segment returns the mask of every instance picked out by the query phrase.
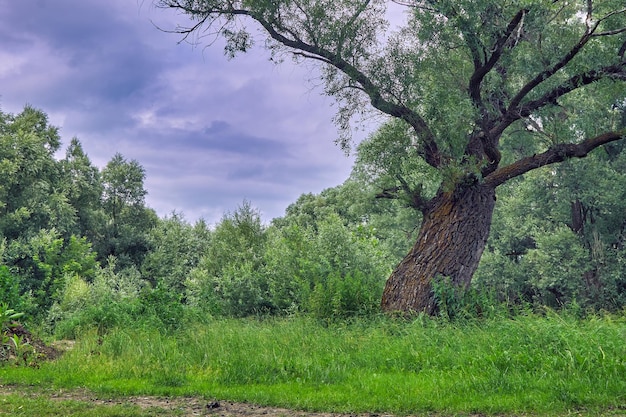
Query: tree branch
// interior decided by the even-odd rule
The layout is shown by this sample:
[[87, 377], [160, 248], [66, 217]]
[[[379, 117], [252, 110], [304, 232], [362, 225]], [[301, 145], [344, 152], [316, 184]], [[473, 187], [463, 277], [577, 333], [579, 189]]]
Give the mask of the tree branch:
[[[623, 9], [614, 11], [606, 15], [597, 21], [596, 25], [594, 26], [597, 28], [601, 22], [615, 15], [620, 14], [626, 13], [626, 8]], [[625, 31], [626, 31], [626, 28], [620, 28], [622, 29], [611, 30], [591, 35], [594, 36], [609, 36], [621, 33]]]
[[[511, 101], [507, 110], [507, 115], [504, 119], [510, 119], [517, 120], [519, 117], [521, 102], [529, 93], [539, 85], [550, 78], [569, 63], [582, 49], [589, 41], [593, 36], [607, 36], [621, 33], [622, 29], [610, 32], [595, 33], [601, 22], [607, 19], [614, 14], [623, 13], [626, 9], [614, 12], [600, 19], [593, 25], [591, 25], [592, 7], [592, 2], [589, 0], [588, 3], [586, 21], [586, 30], [577, 43], [556, 63], [552, 67], [545, 70], [536, 75], [531, 81], [524, 85], [515, 97]], [[536, 100], [534, 104], [538, 104], [540, 100]]]
[[626, 80], [626, 63], [622, 63], [615, 65], [607, 66], [596, 70], [592, 70], [582, 74], [575, 75], [540, 98], [529, 102], [520, 108], [519, 113], [522, 117], [526, 117], [536, 110], [544, 106], [549, 103], [554, 103], [559, 98], [566, 94], [579, 88], [605, 78], [607, 79]]
[[400, 190], [405, 194], [408, 199], [408, 206], [423, 212], [428, 206], [431, 201], [422, 195], [423, 189], [421, 183], [414, 191], [400, 175], [396, 175], [396, 178], [400, 183], [402, 185], [389, 188], [385, 188], [379, 193], [375, 195], [375, 199], [399, 199], [403, 198], [399, 194]]
[[514, 122], [522, 118], [527, 117], [537, 110], [549, 104], [555, 103], [557, 99], [577, 89], [603, 79], [626, 80], [626, 61], [615, 65], [603, 67], [580, 74], [574, 75], [558, 86], [549, 91], [537, 100], [533, 100], [518, 108], [513, 112], [510, 108], [502, 119], [501, 123], [497, 125], [489, 132], [491, 137], [497, 137], [509, 126]]
[[504, 33], [495, 43], [492, 54], [484, 65], [475, 66], [475, 70], [470, 79], [469, 88], [470, 96], [475, 104], [480, 108], [483, 108], [483, 105], [481, 95], [481, 84], [484, 78], [494, 67], [500, 58], [503, 52], [509, 38], [513, 32], [520, 24], [528, 11], [526, 9], [522, 9], [517, 13], [509, 23]]
[[626, 32], [626, 27], [614, 30], [597, 33], [591, 36], [595, 37], [610, 36]]
[[411, 125], [424, 144], [424, 157], [427, 163], [434, 167], [438, 167], [442, 164], [441, 156], [434, 135], [423, 118], [406, 106], [394, 103], [383, 98], [379, 88], [361, 71], [337, 54], [318, 46], [311, 45], [300, 39], [290, 39], [278, 32], [272, 23], [259, 16], [255, 16], [246, 11], [248, 16], [257, 21], [268, 33], [271, 38], [290, 48], [304, 52], [303, 56], [311, 58], [315, 57], [333, 66], [361, 85], [365, 93], [369, 96], [372, 106], [382, 112], [391, 116], [399, 118]]
[[553, 146], [543, 153], [533, 155], [519, 160], [507, 166], [498, 169], [485, 178], [485, 183], [493, 187], [496, 187], [513, 178], [521, 175], [535, 169], [555, 163], [561, 162], [567, 159], [585, 157], [593, 150], [601, 146], [611, 142], [626, 138], [626, 129], [614, 132], [608, 132], [592, 138], [589, 138], [578, 144], [560, 144]]
[[401, 186], [397, 186], [395, 187], [389, 188], [385, 188], [379, 193], [375, 195], [376, 200], [377, 199], [398, 199], [399, 197], [397, 193], [401, 190]]
[[[194, 7], [183, 4], [178, 0], [160, 0], [160, 4], [164, 4], [168, 7], [178, 9], [199, 19], [199, 23], [181, 33], [188, 34], [199, 29], [203, 24], [211, 24], [211, 18], [216, 19], [220, 18], [231, 19], [236, 16], [245, 16], [259, 23], [271, 38], [286, 47], [299, 52], [295, 53], [306, 58], [318, 60], [334, 67], [361, 86], [374, 108], [390, 116], [402, 119], [412, 127], [423, 144], [422, 155], [427, 163], [434, 167], [439, 167], [443, 162], [443, 158], [436, 143], [434, 134], [424, 119], [416, 112], [410, 108], [400, 103], [385, 99], [379, 87], [361, 70], [341, 56], [342, 45], [338, 46], [338, 51], [332, 51], [317, 44], [308, 42], [296, 33], [282, 25], [278, 16], [267, 15], [260, 13], [256, 13], [250, 8], [234, 8], [234, 2], [229, 2], [221, 7], [211, 7], [211, 2], [193, 2]], [[363, 6], [355, 11], [348, 21], [356, 21], [359, 15], [367, 8]], [[314, 33], [309, 30], [311, 39], [315, 38]], [[304, 8], [299, 9], [306, 16]], [[208, 8], [202, 10], [203, 5]]]
[[531, 81], [524, 85], [515, 97], [511, 101], [507, 110], [507, 113], [517, 113], [521, 102], [532, 90], [555, 74], [569, 63], [582, 49], [591, 38], [590, 34], [586, 32], [576, 45], [558, 62], [550, 68], [543, 71], [536, 75]]

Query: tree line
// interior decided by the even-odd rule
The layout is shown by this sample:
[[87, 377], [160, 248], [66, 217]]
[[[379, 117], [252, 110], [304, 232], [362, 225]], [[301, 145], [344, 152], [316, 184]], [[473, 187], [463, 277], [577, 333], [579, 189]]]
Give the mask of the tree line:
[[[116, 153], [102, 170], [93, 165], [77, 137], [71, 140], [62, 159], [54, 156], [62, 148], [58, 129], [50, 125], [44, 112], [27, 106], [20, 114], [0, 113], [0, 301], [62, 336], [74, 336], [83, 328], [96, 326], [102, 329], [138, 320], [152, 320], [167, 328], [180, 326], [184, 317], [247, 316], [303, 314], [325, 320], [378, 314], [385, 281], [413, 243], [422, 218], [409, 199], [388, 198], [389, 182], [416, 172], [401, 150], [390, 150], [384, 163], [378, 157], [390, 134], [385, 126], [360, 145], [352, 174], [345, 183], [317, 194], [304, 194], [287, 208], [284, 216], [265, 222], [251, 203], [246, 201], [212, 226], [201, 220], [190, 224], [180, 212], [160, 218], [145, 203], [145, 172], [140, 163]], [[626, 155], [621, 141], [592, 154], [586, 159], [537, 170], [499, 189], [494, 225], [472, 287], [462, 291], [442, 275], [436, 279], [432, 289], [441, 315], [483, 315], [495, 307], [520, 308], [578, 306], [584, 309], [621, 310], [626, 302]], [[424, 193], [437, 189], [437, 178], [423, 174]]]

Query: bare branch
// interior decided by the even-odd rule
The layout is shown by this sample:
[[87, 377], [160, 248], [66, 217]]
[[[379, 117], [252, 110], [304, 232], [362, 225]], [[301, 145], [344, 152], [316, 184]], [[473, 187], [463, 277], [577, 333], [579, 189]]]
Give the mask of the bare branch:
[[609, 13], [600, 19], [599, 18], [598, 23], [602, 22], [602, 21], [606, 20], [615, 15], [620, 14], [626, 13], [626, 8], [624, 8], [622, 9], [613, 11], [610, 13]]
[[438, 12], [434, 8], [426, 6], [421, 5], [415, 0], [390, 0], [394, 3], [399, 5], [418, 9], [425, 10], [433, 12]]
[[401, 175], [397, 175], [396, 178], [400, 183], [402, 185], [389, 188], [385, 188], [379, 193], [375, 195], [375, 198], [380, 199], [400, 199], [402, 198], [399, 192], [402, 191], [409, 199], [408, 206], [417, 210], [424, 211], [428, 206], [430, 200], [422, 196], [423, 188], [421, 184], [413, 191]]
[[[386, 114], [403, 120], [411, 126], [423, 143], [423, 156], [428, 164], [438, 168], [442, 163], [442, 158], [433, 133], [424, 119], [415, 111], [398, 101], [385, 98], [379, 86], [353, 63], [345, 59], [341, 53], [341, 45], [335, 51], [324, 47], [316, 43], [314, 33], [307, 33], [312, 41], [307, 41], [299, 34], [282, 24], [278, 16], [268, 16], [255, 12], [251, 9], [239, 9], [234, 7], [234, 3], [230, 3], [219, 10], [209, 7], [205, 10], [188, 8], [178, 0], [160, 0], [169, 7], [181, 10], [185, 13], [200, 19], [193, 27], [180, 32], [186, 34], [199, 30], [201, 26], [211, 23], [211, 18], [223, 17], [227, 19], [238, 16], [248, 17], [260, 24], [270, 38], [288, 48], [295, 54], [305, 58], [320, 61], [337, 69], [360, 86], [362, 91], [368, 96], [373, 107]], [[356, 9], [348, 20], [348, 24], [354, 24], [360, 15], [364, 12], [371, 0], [366, 0], [364, 5]], [[296, 2], [295, 6], [306, 16], [306, 10]]]
[[521, 101], [536, 87], [551, 77], [564, 67], [576, 56], [589, 40], [591, 37], [589, 33], [586, 33], [573, 48], [558, 62], [550, 68], [543, 71], [535, 76], [532, 80], [522, 87], [522, 88], [512, 100], [508, 108], [508, 113], [518, 113]]
[[316, 60], [326, 64], [332, 64], [330, 61], [325, 58], [316, 55], [310, 54], [303, 52], [295, 51], [291, 53], [295, 56], [300, 56], [307, 59]]
[[600, 23], [613, 15], [626, 12], [626, 9], [624, 9], [610, 13], [597, 21], [594, 25], [591, 25], [592, 13], [592, 1], [588, 0], [586, 23], [586, 30], [577, 43], [563, 56], [561, 60], [556, 63], [550, 68], [540, 73], [523, 87], [512, 100], [508, 108], [509, 117], [520, 112], [519, 106], [524, 98], [535, 88], [542, 83], [547, 80], [568, 64], [582, 49], [593, 36], [607, 36], [622, 33], [626, 28], [618, 29], [620, 30], [599, 33], [595, 33]]
[[383, 189], [381, 192], [375, 195], [375, 198], [380, 199], [397, 199], [399, 198], [398, 193], [401, 189], [401, 187], [397, 186], [396, 187], [388, 188]]
[[626, 80], [626, 63], [619, 64], [605, 67], [596, 70], [592, 70], [582, 74], [578, 74], [572, 77], [540, 98], [529, 102], [520, 109], [519, 114], [523, 117], [529, 116], [532, 112], [544, 106], [549, 103], [555, 103], [557, 99], [568, 93], [581, 87], [602, 79], [607, 79]]
[[598, 33], [594, 33], [592, 36], [594, 37], [609, 36], [615, 35], [626, 32], [626, 27], [622, 28]]

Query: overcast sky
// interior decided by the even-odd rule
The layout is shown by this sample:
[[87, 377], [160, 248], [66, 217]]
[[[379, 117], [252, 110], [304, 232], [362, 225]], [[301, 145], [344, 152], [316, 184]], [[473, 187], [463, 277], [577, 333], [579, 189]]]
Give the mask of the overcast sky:
[[59, 127], [64, 146], [77, 136], [93, 163], [102, 169], [117, 151], [128, 159], [136, 159], [146, 170], [147, 205], [162, 216], [181, 211], [190, 222], [202, 217], [210, 223], [216, 223], [225, 212], [235, 210], [245, 198], [261, 211], [264, 222], [283, 215], [285, 208], [303, 193], [320, 191], [340, 184], [348, 177], [353, 162], [334, 143], [337, 133], [332, 121], [334, 110], [331, 100], [307, 81], [316, 75], [310, 68], [297, 67], [288, 62], [275, 66], [261, 47], [229, 61], [219, 46], [195, 48], [185, 43], [178, 44], [181, 36], [162, 32], [155, 25], [168, 29], [188, 22], [186, 17], [154, 8], [150, 0], [0, 0], [0, 110], [18, 114], [27, 103], [46, 112], [52, 124]]

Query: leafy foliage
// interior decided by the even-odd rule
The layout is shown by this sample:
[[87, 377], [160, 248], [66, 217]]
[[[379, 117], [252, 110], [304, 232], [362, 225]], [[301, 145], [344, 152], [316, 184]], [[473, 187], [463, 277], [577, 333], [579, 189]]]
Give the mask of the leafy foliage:
[[476, 277], [478, 284], [496, 288], [503, 298], [513, 299], [520, 298], [531, 303], [561, 306], [575, 300], [585, 307], [619, 309], [624, 305], [624, 269], [625, 255], [623, 243], [625, 238], [623, 207], [625, 184], [623, 153], [616, 154], [609, 149], [593, 154], [583, 161], [564, 164], [554, 169], [539, 171], [528, 175], [522, 183], [503, 188], [499, 196], [498, 214], [492, 228], [492, 235]]

